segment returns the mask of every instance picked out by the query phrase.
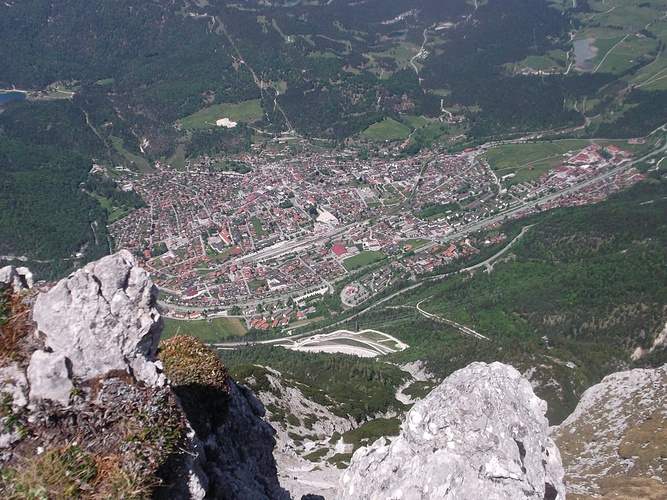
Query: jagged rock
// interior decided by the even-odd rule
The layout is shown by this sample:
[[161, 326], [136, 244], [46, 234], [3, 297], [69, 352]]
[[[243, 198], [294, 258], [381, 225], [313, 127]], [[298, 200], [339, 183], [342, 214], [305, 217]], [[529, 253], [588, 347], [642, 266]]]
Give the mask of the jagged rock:
[[157, 293], [147, 273], [137, 265], [135, 258], [125, 249], [115, 254], [89, 264], [62, 280], [47, 293], [39, 295], [34, 307], [33, 317], [44, 338], [45, 345], [55, 353], [63, 355], [70, 360], [72, 375], [85, 380], [105, 375], [114, 370], [129, 371], [138, 379], [150, 385], [164, 384], [164, 376], [159, 373], [159, 366], [154, 363], [163, 323], [155, 306]]
[[667, 348], [667, 323], [662, 331], [656, 336], [652, 345], [649, 349], [645, 349], [641, 347], [637, 347], [633, 353], [631, 357], [633, 360], [637, 360], [653, 352], [657, 349], [663, 349]]
[[19, 293], [25, 290], [33, 287], [34, 283], [33, 275], [28, 268], [24, 267], [15, 268], [12, 266], [6, 266], [0, 269], [0, 284], [9, 285], [15, 293]]
[[[12, 448], [0, 454], [0, 460], [8, 470], [20, 470], [28, 462], [67, 451], [102, 465], [104, 472], [82, 485], [93, 496], [105, 498], [117, 487], [117, 477], [135, 494], [167, 499], [290, 499], [289, 493], [280, 486], [273, 453], [275, 431], [262, 418], [266, 410], [250, 391], [228, 379], [226, 368], [209, 348], [200, 342], [181, 342], [163, 365], [171, 370], [169, 384], [162, 372], [162, 362], [155, 359], [163, 324], [155, 307], [156, 289], [129, 252], [123, 251], [85, 266], [57, 284], [51, 291], [38, 295], [32, 308], [38, 336], [21, 336], [20, 349], [0, 364], [0, 393], [8, 393], [0, 399], [0, 448]], [[20, 498], [23, 488], [11, 480], [0, 487], [10, 498]], [[63, 464], [63, 475], [70, 475], [70, 462]], [[35, 478], [35, 489], [41, 488], [40, 479]], [[200, 436], [194, 422], [202, 423]], [[46, 496], [59, 496], [45, 488]], [[27, 321], [26, 333], [34, 327]]]
[[[352, 417], [344, 418], [332, 413], [330, 409], [307, 398], [302, 391], [302, 386], [284, 379], [279, 371], [268, 367], [258, 368], [253, 374], [244, 378], [243, 382], [256, 392], [257, 396], [268, 409], [264, 418], [277, 430], [275, 437], [277, 444], [274, 453], [278, 468], [279, 479], [282, 486], [289, 491], [293, 498], [300, 498], [304, 495], [312, 494], [314, 490], [328, 498], [332, 498], [343, 471], [328, 461], [334, 454], [352, 453], [353, 444], [345, 444], [340, 436], [336, 442], [329, 440], [335, 433], [339, 435], [355, 427]], [[330, 449], [317, 460], [307, 459], [303, 457], [310, 454], [316, 449], [321, 450]], [[286, 419], [284, 415], [291, 415], [297, 419]]]
[[64, 405], [68, 404], [73, 385], [69, 377], [66, 358], [62, 354], [50, 353], [38, 350], [32, 354], [27, 371], [27, 375], [30, 386], [30, 398], [34, 400], [44, 398], [59, 402]]
[[390, 444], [383, 438], [369, 447], [358, 449], [342, 479], [339, 499], [454, 499], [459, 500], [564, 499], [563, 471], [559, 452], [548, 434], [548, 423], [544, 415], [547, 405], [534, 394], [529, 383], [512, 367], [498, 363], [474, 363], [451, 375], [408, 413], [400, 436]]
[[261, 418], [264, 414], [264, 408], [248, 388], [238, 385], [230, 379], [230, 395], [227, 418], [208, 438], [205, 444], [207, 461], [203, 466], [211, 482], [208, 496], [212, 498], [233, 500], [238, 499], [255, 500], [253, 499], [287, 500], [291, 497], [280, 485], [277, 478], [276, 463], [272, 455], [275, 444], [274, 429]]
[[664, 467], [667, 449], [667, 364], [658, 369], [639, 369], [611, 374], [585, 392], [575, 410], [562, 424], [552, 429], [552, 435], [562, 454], [568, 493], [581, 498], [667, 498], [667, 472]]
[[28, 403], [28, 383], [25, 373], [17, 362], [14, 362], [0, 368], [0, 449], [8, 448], [23, 437], [18, 427], [11, 424], [12, 416], [15, 412], [25, 407]]

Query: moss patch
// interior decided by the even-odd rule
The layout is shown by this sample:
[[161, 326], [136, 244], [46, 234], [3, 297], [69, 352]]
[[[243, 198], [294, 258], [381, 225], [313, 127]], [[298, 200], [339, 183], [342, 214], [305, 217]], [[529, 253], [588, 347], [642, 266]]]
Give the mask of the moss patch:
[[199, 340], [192, 337], [178, 335], [160, 343], [158, 356], [163, 362], [165, 373], [170, 380], [174, 391], [180, 398], [185, 412], [195, 431], [203, 437], [207, 436], [213, 427], [221, 424], [225, 420], [230, 392], [228, 377], [226, 368], [209, 347]]

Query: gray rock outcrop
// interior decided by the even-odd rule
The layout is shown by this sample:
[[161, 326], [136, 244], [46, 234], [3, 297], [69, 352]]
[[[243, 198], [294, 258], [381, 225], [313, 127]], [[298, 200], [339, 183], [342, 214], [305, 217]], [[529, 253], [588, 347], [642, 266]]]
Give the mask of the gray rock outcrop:
[[43, 399], [49, 399], [59, 402], [64, 405], [68, 404], [71, 392], [74, 387], [69, 377], [69, 373], [67, 365], [67, 359], [62, 354], [50, 353], [40, 350], [36, 350], [32, 356], [27, 371], [27, 377], [30, 384], [30, 399], [34, 400]]
[[[110, 470], [122, 470], [129, 488], [147, 489], [153, 498], [197, 500], [202, 498], [288, 500], [290, 494], [280, 486], [273, 452], [275, 430], [262, 419], [265, 409], [248, 389], [235, 384], [214, 352], [200, 342], [203, 352], [185, 353], [180, 349], [168, 356], [163, 345], [162, 359], [172, 370], [168, 382], [156, 357], [163, 325], [155, 305], [156, 290], [150, 279], [129, 252], [123, 251], [89, 264], [58, 283], [48, 292], [25, 298], [26, 314], [33, 303], [32, 320], [24, 313], [21, 334], [9, 355], [0, 360], [0, 467], [17, 468], [48, 453], [72, 448], [95, 463], [114, 456]], [[212, 369], [225, 376], [212, 393], [209, 369], [193, 377], [191, 368], [208, 354], [217, 364]], [[113, 476], [101, 475], [85, 488], [99, 488], [92, 497], [107, 498]], [[20, 498], [22, 485], [1, 482], [0, 489], [11, 498]], [[17, 281], [15, 269], [5, 271], [5, 289]], [[43, 451], [34, 454], [36, 445]]]
[[339, 499], [454, 499], [459, 500], [564, 499], [563, 471], [559, 452], [548, 434], [549, 427], [545, 416], [546, 404], [535, 395], [529, 383], [512, 367], [498, 363], [474, 363], [453, 374], [410, 410], [403, 425], [402, 434], [390, 444], [383, 438], [369, 447], [359, 449], [354, 455], [350, 466], [342, 478]]
[[71, 364], [71, 375], [84, 380], [102, 376], [115, 370], [132, 373], [135, 377], [149, 385], [158, 385], [164, 383], [164, 378], [155, 362], [155, 358], [162, 328], [162, 321], [155, 306], [157, 291], [147, 273], [137, 265], [135, 258], [126, 249], [89, 264], [62, 280], [47, 293], [39, 295], [34, 307], [33, 317], [48, 349], [67, 358]]
[[209, 498], [230, 499], [253, 499], [289, 500], [290, 494], [281, 487], [277, 478], [276, 463], [273, 456], [275, 430], [262, 419], [265, 409], [248, 388], [238, 385], [230, 380], [230, 395], [228, 413], [224, 423], [216, 428], [204, 443], [206, 454], [206, 461], [203, 465], [203, 470], [207, 473], [210, 483], [208, 494]]
[[25, 290], [33, 287], [34, 283], [33, 275], [28, 268], [24, 267], [16, 268], [12, 266], [7, 266], [0, 268], [0, 290], [3, 284], [11, 287], [15, 293], [19, 293]]
[[665, 467], [667, 450], [667, 365], [654, 369], [637, 369], [612, 374], [606, 377], [598, 384], [585, 391], [574, 412], [560, 425], [552, 429], [552, 435], [562, 454], [568, 493], [581, 497], [612, 498], [667, 498], [667, 471]]

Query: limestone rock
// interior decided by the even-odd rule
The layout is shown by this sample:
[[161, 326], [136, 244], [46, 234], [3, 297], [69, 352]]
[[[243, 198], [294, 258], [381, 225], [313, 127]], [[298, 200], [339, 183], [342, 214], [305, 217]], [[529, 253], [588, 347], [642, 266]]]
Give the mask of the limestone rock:
[[32, 288], [34, 284], [33, 275], [28, 268], [24, 267], [15, 268], [12, 266], [6, 266], [0, 269], [0, 285], [2, 284], [10, 286], [15, 293], [19, 293], [27, 289]]
[[639, 369], [611, 374], [585, 392], [575, 410], [562, 424], [552, 429], [552, 435], [562, 454], [568, 493], [580, 497], [621, 498], [667, 498], [667, 472], [664, 467], [667, 449], [667, 364], [658, 369]]
[[[210, 370], [203, 372], [201, 384], [188, 380], [168, 383], [162, 371], [162, 362], [155, 357], [163, 325], [155, 305], [156, 291], [146, 272], [139, 267], [129, 251], [121, 251], [84, 267], [35, 299], [32, 316], [37, 326], [37, 336], [22, 336], [21, 351], [16, 361], [5, 359], [0, 367], [0, 460], [6, 468], [16, 467], [33, 458], [34, 438], [38, 437], [40, 448], [45, 452], [75, 445], [82, 453], [95, 459], [113, 457], [112, 467], [120, 467], [129, 477], [141, 479], [144, 485], [161, 484], [150, 492], [155, 499], [253, 499], [286, 500], [291, 497], [280, 485], [273, 453], [275, 431], [263, 419], [265, 409], [251, 392], [229, 380], [229, 394], [222, 390], [224, 405], [185, 405], [186, 398], [202, 397], [202, 388], [211, 376]], [[91, 495], [103, 496], [111, 491], [105, 482], [110, 476], [88, 487], [101, 488]], [[11, 490], [18, 485], [2, 483], [3, 494], [18, 498], [23, 490]], [[209, 425], [201, 436], [196, 434], [195, 417]], [[182, 360], [191, 376], [190, 365], [202, 359], [190, 355]], [[16, 270], [7, 270], [5, 288], [14, 281]], [[206, 415], [188, 414], [192, 408], [203, 409]], [[144, 383], [135, 383], [128, 373]], [[214, 353], [209, 354], [219, 363]]]
[[69, 378], [69, 374], [66, 357], [61, 354], [49, 353], [37, 349], [32, 356], [27, 371], [27, 376], [30, 383], [30, 398], [34, 400], [44, 398], [59, 402], [64, 405], [68, 404], [73, 385]]
[[24, 371], [18, 362], [12, 362], [6, 366], [0, 367], [0, 394], [11, 396], [11, 404], [14, 409], [19, 409], [25, 407], [28, 403], [28, 382]]
[[273, 428], [261, 418], [265, 410], [249, 389], [238, 385], [230, 379], [230, 397], [227, 418], [208, 438], [205, 444], [208, 462], [204, 464], [204, 469], [210, 480], [209, 497], [224, 499], [254, 499], [289, 500], [290, 494], [282, 488], [278, 482], [276, 464], [273, 454], [275, 443]]
[[[296, 500], [315, 491], [327, 498], [333, 498], [343, 471], [328, 461], [336, 453], [352, 453], [352, 445], [344, 443], [341, 437], [336, 443], [329, 440], [334, 433], [341, 434], [354, 428], [354, 420], [333, 414], [329, 408], [307, 398], [302, 391], [302, 385], [284, 379], [280, 372], [269, 367], [264, 367], [240, 381], [252, 389], [267, 408], [265, 418], [276, 431], [275, 438], [277, 442], [274, 454], [277, 464], [280, 483]], [[312, 453], [316, 449], [327, 452], [316, 460], [302, 458]], [[296, 419], [286, 419], [284, 415], [293, 415]]]
[[401, 434], [390, 444], [383, 438], [369, 447], [359, 449], [353, 457], [350, 467], [344, 474], [338, 499], [455, 499], [459, 500], [564, 499], [563, 471], [559, 452], [548, 434], [548, 423], [544, 415], [547, 406], [534, 394], [530, 385], [514, 368], [500, 363], [474, 363], [453, 374], [410, 410], [406, 417]]
[[[0, 367], [0, 401], [3, 407], [3, 411], [0, 411], [0, 450], [8, 448], [23, 437], [20, 429], [13, 425], [11, 415], [23, 408], [28, 404], [28, 382], [26, 378], [25, 373], [18, 362], [11, 362], [6, 366]], [[2, 453], [0, 453], [0, 460], [2, 460]]]
[[56, 353], [67, 357], [71, 362], [72, 376], [88, 379], [102, 376], [114, 370], [129, 371], [138, 379], [150, 385], [164, 384], [164, 379], [154, 362], [162, 328], [162, 321], [155, 306], [157, 293], [147, 273], [137, 265], [135, 258], [125, 249], [115, 254], [89, 264], [61, 281], [47, 293], [39, 295], [34, 307], [33, 317], [44, 338], [45, 345]]

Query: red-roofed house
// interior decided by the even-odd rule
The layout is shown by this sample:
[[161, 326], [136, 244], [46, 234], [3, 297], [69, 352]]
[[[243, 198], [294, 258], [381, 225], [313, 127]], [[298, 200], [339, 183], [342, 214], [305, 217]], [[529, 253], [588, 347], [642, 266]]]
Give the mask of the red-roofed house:
[[341, 256], [347, 253], [347, 251], [345, 247], [339, 244], [334, 244], [331, 249], [335, 255], [340, 256]]

